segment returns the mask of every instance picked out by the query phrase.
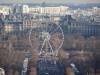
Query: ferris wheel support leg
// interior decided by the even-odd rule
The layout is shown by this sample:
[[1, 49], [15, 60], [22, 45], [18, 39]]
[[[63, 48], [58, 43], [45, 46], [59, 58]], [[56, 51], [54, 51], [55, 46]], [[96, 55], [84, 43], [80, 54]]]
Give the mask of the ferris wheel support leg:
[[50, 47], [51, 52], [49, 53], [53, 54], [53, 49], [49, 41], [48, 42], [48, 43]]
[[41, 50], [40, 51], [39, 55], [41, 55], [43, 48], [43, 47], [45, 44], [46, 39], [45, 41], [44, 39]]

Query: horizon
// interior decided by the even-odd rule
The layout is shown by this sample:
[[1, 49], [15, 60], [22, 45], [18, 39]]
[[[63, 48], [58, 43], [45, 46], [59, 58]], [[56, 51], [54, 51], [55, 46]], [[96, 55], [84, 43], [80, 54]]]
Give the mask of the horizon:
[[100, 3], [100, 0], [91, 0], [93, 1], [89, 0], [66, 0], [68, 1], [64, 0], [35, 0], [37, 1], [29, 0], [0, 0], [0, 4], [7, 4], [16, 3], [20, 3], [24, 4], [24, 3], [28, 4], [26, 3], [35, 4], [39, 4], [44, 2], [48, 4], [48, 3], [51, 4], [89, 4], [94, 3], [92, 4], [99, 3]]

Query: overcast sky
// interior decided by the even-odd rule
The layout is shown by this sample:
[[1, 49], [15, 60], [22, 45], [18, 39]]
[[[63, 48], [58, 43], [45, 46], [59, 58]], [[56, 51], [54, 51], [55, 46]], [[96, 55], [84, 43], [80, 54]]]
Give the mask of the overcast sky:
[[80, 3], [100, 3], [100, 0], [0, 0], [0, 3], [16, 3], [14, 2], [23, 3], [40, 3], [44, 2], [49, 3], [77, 3], [75, 4]]

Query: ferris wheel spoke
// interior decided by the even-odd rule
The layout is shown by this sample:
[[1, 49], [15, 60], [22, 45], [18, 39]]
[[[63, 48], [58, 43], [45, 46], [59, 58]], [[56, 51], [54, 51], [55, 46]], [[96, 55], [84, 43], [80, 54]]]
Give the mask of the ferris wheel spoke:
[[54, 33], [56, 33], [59, 28], [58, 26], [57, 28], [50, 32], [50, 36], [51, 35]]

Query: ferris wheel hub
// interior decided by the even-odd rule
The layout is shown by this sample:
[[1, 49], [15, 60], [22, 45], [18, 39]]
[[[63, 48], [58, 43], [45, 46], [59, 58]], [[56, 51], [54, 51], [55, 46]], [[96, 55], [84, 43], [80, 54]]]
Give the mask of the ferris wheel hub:
[[47, 41], [49, 41], [51, 36], [49, 32], [42, 32], [42, 38], [43, 38]]

